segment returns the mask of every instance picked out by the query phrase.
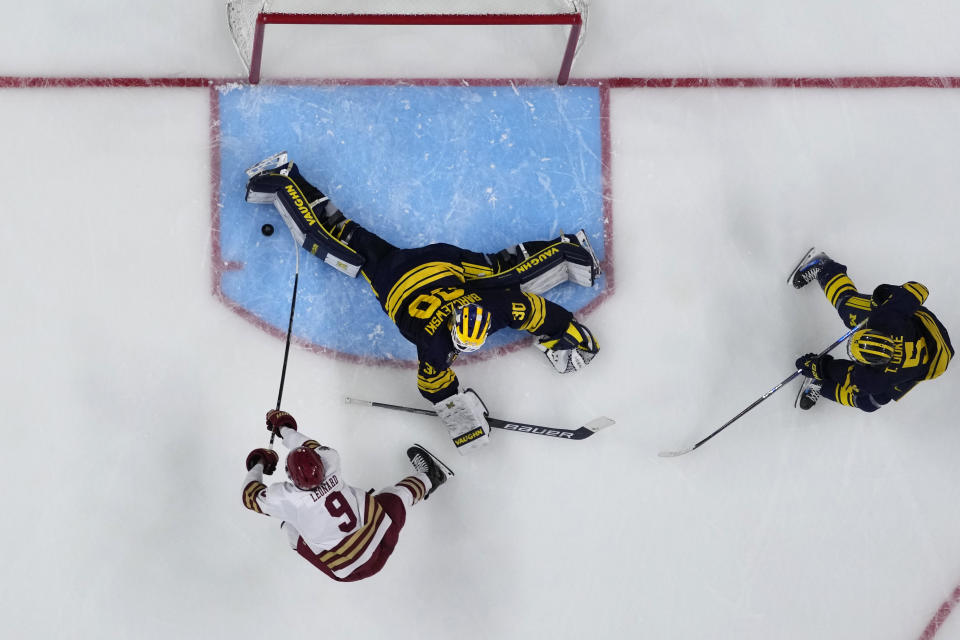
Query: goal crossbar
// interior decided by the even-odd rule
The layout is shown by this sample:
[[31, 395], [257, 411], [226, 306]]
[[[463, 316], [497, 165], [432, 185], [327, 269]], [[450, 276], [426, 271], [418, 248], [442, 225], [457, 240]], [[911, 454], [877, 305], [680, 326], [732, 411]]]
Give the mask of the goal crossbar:
[[567, 83], [584, 20], [579, 13], [539, 14], [330, 14], [312, 14], [261, 12], [257, 16], [253, 34], [252, 53], [249, 68], [249, 82], [256, 85], [260, 80], [261, 62], [266, 24], [303, 25], [307, 24], [348, 25], [435, 25], [446, 26], [469, 25], [570, 25], [570, 30], [556, 84], [563, 85]]

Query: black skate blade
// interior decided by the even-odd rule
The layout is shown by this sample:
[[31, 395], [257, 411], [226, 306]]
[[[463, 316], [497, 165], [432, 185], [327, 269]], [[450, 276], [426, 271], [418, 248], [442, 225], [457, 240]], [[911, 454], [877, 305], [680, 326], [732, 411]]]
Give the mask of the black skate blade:
[[414, 445], [420, 448], [430, 456], [434, 461], [445, 469], [446, 474], [450, 477], [456, 476], [453, 470], [424, 446], [418, 443], [414, 443]]
[[794, 408], [798, 408], [800, 399], [806, 386], [805, 381], [801, 380], [800, 388], [799, 388], [795, 398]]
[[791, 284], [794, 276], [801, 266], [805, 264], [814, 255], [815, 251], [815, 247], [811, 247], [798, 262], [788, 275], [786, 282]]

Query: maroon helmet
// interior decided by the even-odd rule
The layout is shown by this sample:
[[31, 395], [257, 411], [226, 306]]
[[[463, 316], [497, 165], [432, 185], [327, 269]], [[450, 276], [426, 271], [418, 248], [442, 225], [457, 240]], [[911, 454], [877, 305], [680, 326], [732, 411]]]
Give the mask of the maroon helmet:
[[297, 488], [306, 491], [317, 489], [322, 483], [324, 476], [324, 468], [321, 458], [314, 449], [303, 446], [291, 450], [286, 459], [286, 467], [287, 475]]

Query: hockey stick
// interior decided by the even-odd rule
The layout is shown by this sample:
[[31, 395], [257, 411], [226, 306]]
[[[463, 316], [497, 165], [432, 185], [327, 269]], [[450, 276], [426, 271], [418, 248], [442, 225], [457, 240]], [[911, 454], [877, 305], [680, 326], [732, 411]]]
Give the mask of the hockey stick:
[[[675, 457], [683, 455], [692, 451], [700, 447], [755, 407], [786, 384], [798, 376], [802, 374], [802, 369], [797, 369], [796, 371], [765, 393], [739, 413], [710, 434], [692, 446], [685, 449], [673, 451], [664, 451], [657, 454], [661, 457]], [[860, 323], [848, 331], [829, 346], [818, 354], [818, 358], [828, 353], [867, 323], [865, 320]]]
[[[592, 420], [577, 429], [570, 429], [547, 427], [524, 423], [509, 421], [491, 417], [487, 417], [487, 421], [490, 427], [505, 430], [571, 440], [582, 440], [591, 436], [598, 431], [615, 423], [615, 421], [606, 417], [599, 417]], [[437, 417], [436, 411], [390, 404], [345, 397], [345, 403], [362, 405], [407, 412]]]
[[[279, 411], [281, 404], [282, 395], [284, 386], [289, 352], [291, 341], [292, 329], [298, 285], [299, 273], [299, 259], [300, 251], [294, 239], [296, 251], [296, 263], [294, 284], [293, 288], [291, 306], [287, 332], [283, 363], [279, 388], [276, 410]], [[269, 442], [268, 449], [272, 450], [274, 441], [277, 434], [276, 428], [272, 428]]]

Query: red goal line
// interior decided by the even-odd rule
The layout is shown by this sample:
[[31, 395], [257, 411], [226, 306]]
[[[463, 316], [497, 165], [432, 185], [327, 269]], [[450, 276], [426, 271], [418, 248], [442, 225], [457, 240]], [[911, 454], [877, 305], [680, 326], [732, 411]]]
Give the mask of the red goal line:
[[[576, 86], [601, 86], [609, 89], [626, 88], [791, 88], [864, 89], [917, 88], [960, 89], [960, 76], [866, 76], [812, 77], [626, 77], [569, 79], [568, 84]], [[0, 88], [80, 88], [89, 87], [116, 88], [156, 87], [177, 88], [211, 87], [229, 83], [244, 82], [244, 78], [173, 77], [44, 76], [0, 76]], [[461, 83], [490, 85], [500, 83], [551, 84], [543, 81], [505, 78], [501, 79], [434, 78], [356, 79], [302, 79], [279, 80], [278, 84], [308, 84], [321, 80], [324, 84], [337, 85], [407, 83], [428, 85]]]

